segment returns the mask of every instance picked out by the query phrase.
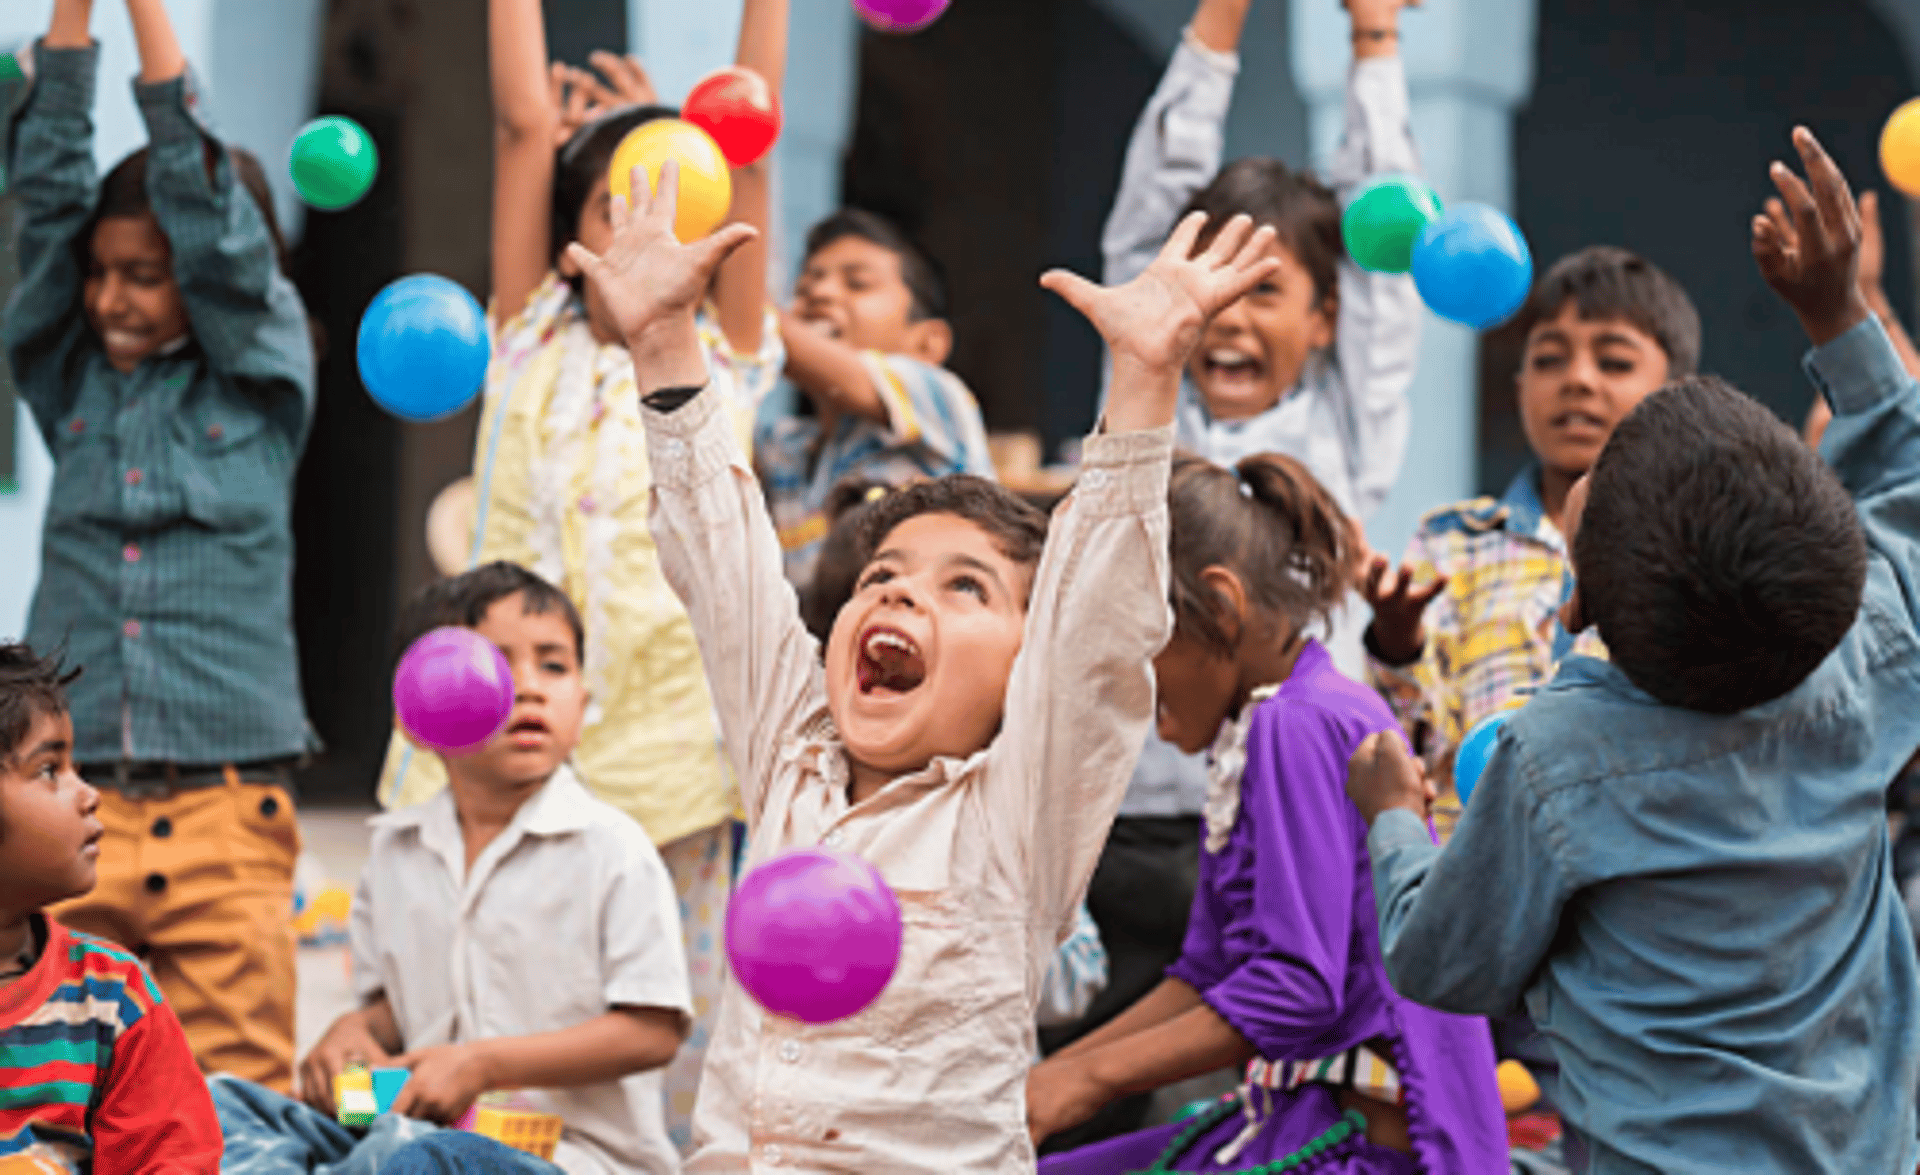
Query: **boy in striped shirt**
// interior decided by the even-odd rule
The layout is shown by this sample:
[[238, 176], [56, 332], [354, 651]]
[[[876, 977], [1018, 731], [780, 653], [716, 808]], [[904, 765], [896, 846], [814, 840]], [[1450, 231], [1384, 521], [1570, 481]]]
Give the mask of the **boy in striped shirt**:
[[83, 1175], [209, 1175], [219, 1169], [222, 1137], [206, 1086], [178, 1020], [137, 958], [101, 940], [69, 931], [46, 917], [42, 908], [93, 888], [102, 825], [95, 817], [99, 796], [77, 773], [72, 760], [73, 733], [63, 688], [76, 674], [63, 674], [56, 658], [41, 658], [23, 643], [0, 644], [0, 1169]]

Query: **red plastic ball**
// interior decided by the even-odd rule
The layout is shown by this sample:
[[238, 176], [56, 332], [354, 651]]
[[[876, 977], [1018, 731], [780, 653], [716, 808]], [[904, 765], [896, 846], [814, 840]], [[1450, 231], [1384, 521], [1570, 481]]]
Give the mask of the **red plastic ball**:
[[756, 71], [738, 66], [717, 71], [695, 85], [682, 106], [681, 117], [705, 131], [714, 139], [730, 166], [737, 168], [752, 164], [765, 156], [779, 135], [783, 119], [778, 96]]

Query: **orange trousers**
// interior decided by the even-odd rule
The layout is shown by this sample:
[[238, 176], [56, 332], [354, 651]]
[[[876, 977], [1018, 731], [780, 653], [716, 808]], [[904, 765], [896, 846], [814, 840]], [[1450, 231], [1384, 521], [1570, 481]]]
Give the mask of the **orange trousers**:
[[202, 1071], [230, 1073], [287, 1094], [292, 1092], [296, 969], [292, 906], [294, 864], [301, 846], [292, 797], [279, 785], [245, 782], [229, 767], [226, 785], [177, 791], [160, 798], [132, 799], [103, 787], [98, 815], [104, 826], [96, 886], [90, 893], [53, 907], [48, 913], [68, 927], [114, 941], [141, 956], [179, 1020]]

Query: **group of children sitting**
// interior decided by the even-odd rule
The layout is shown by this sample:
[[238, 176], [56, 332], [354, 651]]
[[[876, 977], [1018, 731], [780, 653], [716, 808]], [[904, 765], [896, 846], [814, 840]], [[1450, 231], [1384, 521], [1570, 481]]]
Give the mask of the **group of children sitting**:
[[[1245, 0], [1203, 0], [1130, 146], [1101, 285], [1060, 271], [1041, 278], [1106, 340], [1108, 384], [1072, 490], [1051, 515], [995, 481], [976, 405], [942, 362], [951, 344], [937, 274], [900, 231], [868, 213], [841, 212], [814, 231], [792, 309], [766, 299], [766, 168], [738, 172], [733, 222], [702, 241], [674, 238], [675, 171], [610, 199], [604, 173], [622, 136], [663, 109], [632, 62], [605, 58], [598, 76], [547, 63], [538, 0], [490, 0], [497, 137], [491, 367], [476, 456], [474, 564], [408, 604], [398, 646], [442, 625], [474, 628], [507, 656], [516, 692], [507, 729], [474, 754], [428, 755], [396, 735], [351, 922], [356, 1000], [297, 1067], [272, 1033], [251, 1070], [213, 1049], [216, 999], [147, 934], [87, 933], [65, 914], [118, 864], [111, 804], [135, 802], [125, 774], [83, 781], [99, 715], [43, 630], [0, 656], [0, 1171], [995, 1171], [1102, 1172], [1911, 1171], [1920, 1160], [1916, 950], [1892, 871], [1885, 793], [1920, 742], [1920, 382], [1879, 284], [1878, 225], [1808, 131], [1751, 229], [1755, 261], [1809, 336], [1820, 449], [1698, 366], [1700, 322], [1686, 293], [1644, 258], [1597, 246], [1552, 265], [1527, 303], [1519, 411], [1536, 460], [1503, 494], [1429, 512], [1398, 569], [1366, 548], [1361, 524], [1398, 476], [1421, 309], [1408, 278], [1359, 271], [1339, 246], [1339, 202], [1373, 175], [1414, 170], [1394, 0], [1347, 0], [1356, 58], [1332, 188], [1272, 160], [1218, 161]], [[7, 317], [9, 356], [43, 383], [81, 378], [131, 453], [147, 387], [311, 388], [311, 352], [277, 376], [248, 357], [298, 338], [261, 204], [211, 138], [149, 103], [156, 143], [190, 144], [144, 205], [106, 215], [33, 171], [85, 114], [88, 0], [61, 0], [6, 133], [36, 263]], [[905, 923], [897, 974], [873, 1005], [842, 1022], [809, 1025], [765, 1012], [725, 977], [718, 942], [734, 874], [812, 845], [860, 855], [886, 877]], [[1154, 761], [1197, 772], [1198, 883], [1173, 965], [1114, 1015], [1036, 1063], [1035, 1019], [1071, 1020], [1100, 979], [1084, 898], [1114, 822]], [[1195, 1117], [1037, 1156], [1112, 1102], [1227, 1069], [1239, 1085]], [[565, 1122], [550, 1162], [450, 1126], [495, 1090]], [[391, 1112], [360, 1133], [335, 1122], [334, 1078], [355, 1065], [410, 1070]], [[786, 0], [745, 0], [740, 59], [779, 86]], [[1451, 756], [1472, 725], [1512, 710], [1468, 808], [1451, 787]], [[131, 0], [149, 88], [180, 77], [158, 0]], [[183, 191], [228, 224], [212, 246], [173, 227]], [[1517, 1145], [1510, 1115], [1548, 1109], [1563, 1132], [1550, 1146]], [[66, 528], [131, 527], [104, 499], [61, 505]], [[40, 422], [65, 463], [88, 428], [73, 409]], [[803, 397], [796, 414], [763, 412], [783, 373]], [[234, 531], [188, 506], [154, 526]], [[235, 869], [226, 896], [280, 891]], [[1516, 1095], [1501, 1062], [1532, 1074]]]

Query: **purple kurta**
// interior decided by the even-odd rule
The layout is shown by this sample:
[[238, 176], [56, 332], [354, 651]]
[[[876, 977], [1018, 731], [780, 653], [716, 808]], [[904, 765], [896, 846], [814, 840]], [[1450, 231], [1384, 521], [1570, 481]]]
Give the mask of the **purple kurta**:
[[[1483, 1020], [1436, 1012], [1401, 998], [1391, 988], [1381, 957], [1365, 825], [1344, 792], [1348, 760], [1368, 734], [1398, 728], [1379, 695], [1337, 673], [1323, 647], [1309, 640], [1288, 680], [1256, 710], [1250, 727], [1238, 818], [1221, 853], [1202, 852], [1199, 884], [1182, 955], [1167, 974], [1189, 984], [1269, 1061], [1325, 1058], [1369, 1041], [1399, 1072], [1416, 1158], [1428, 1175], [1476, 1175], [1507, 1170], [1507, 1139], [1489, 1031]], [[1236, 1170], [1267, 1163], [1290, 1153], [1339, 1121], [1340, 1110], [1326, 1089], [1308, 1086], [1291, 1094], [1276, 1093], [1261, 1133], [1225, 1167], [1213, 1162], [1215, 1152], [1242, 1132], [1247, 1120], [1238, 1114], [1208, 1133], [1175, 1166], [1182, 1171]], [[1141, 1169], [1176, 1130], [1165, 1128], [1075, 1152], [1047, 1172], [1095, 1171], [1111, 1158], [1114, 1171]], [[1409, 1157], [1363, 1143], [1329, 1152], [1312, 1171], [1383, 1173], [1415, 1170]]]

